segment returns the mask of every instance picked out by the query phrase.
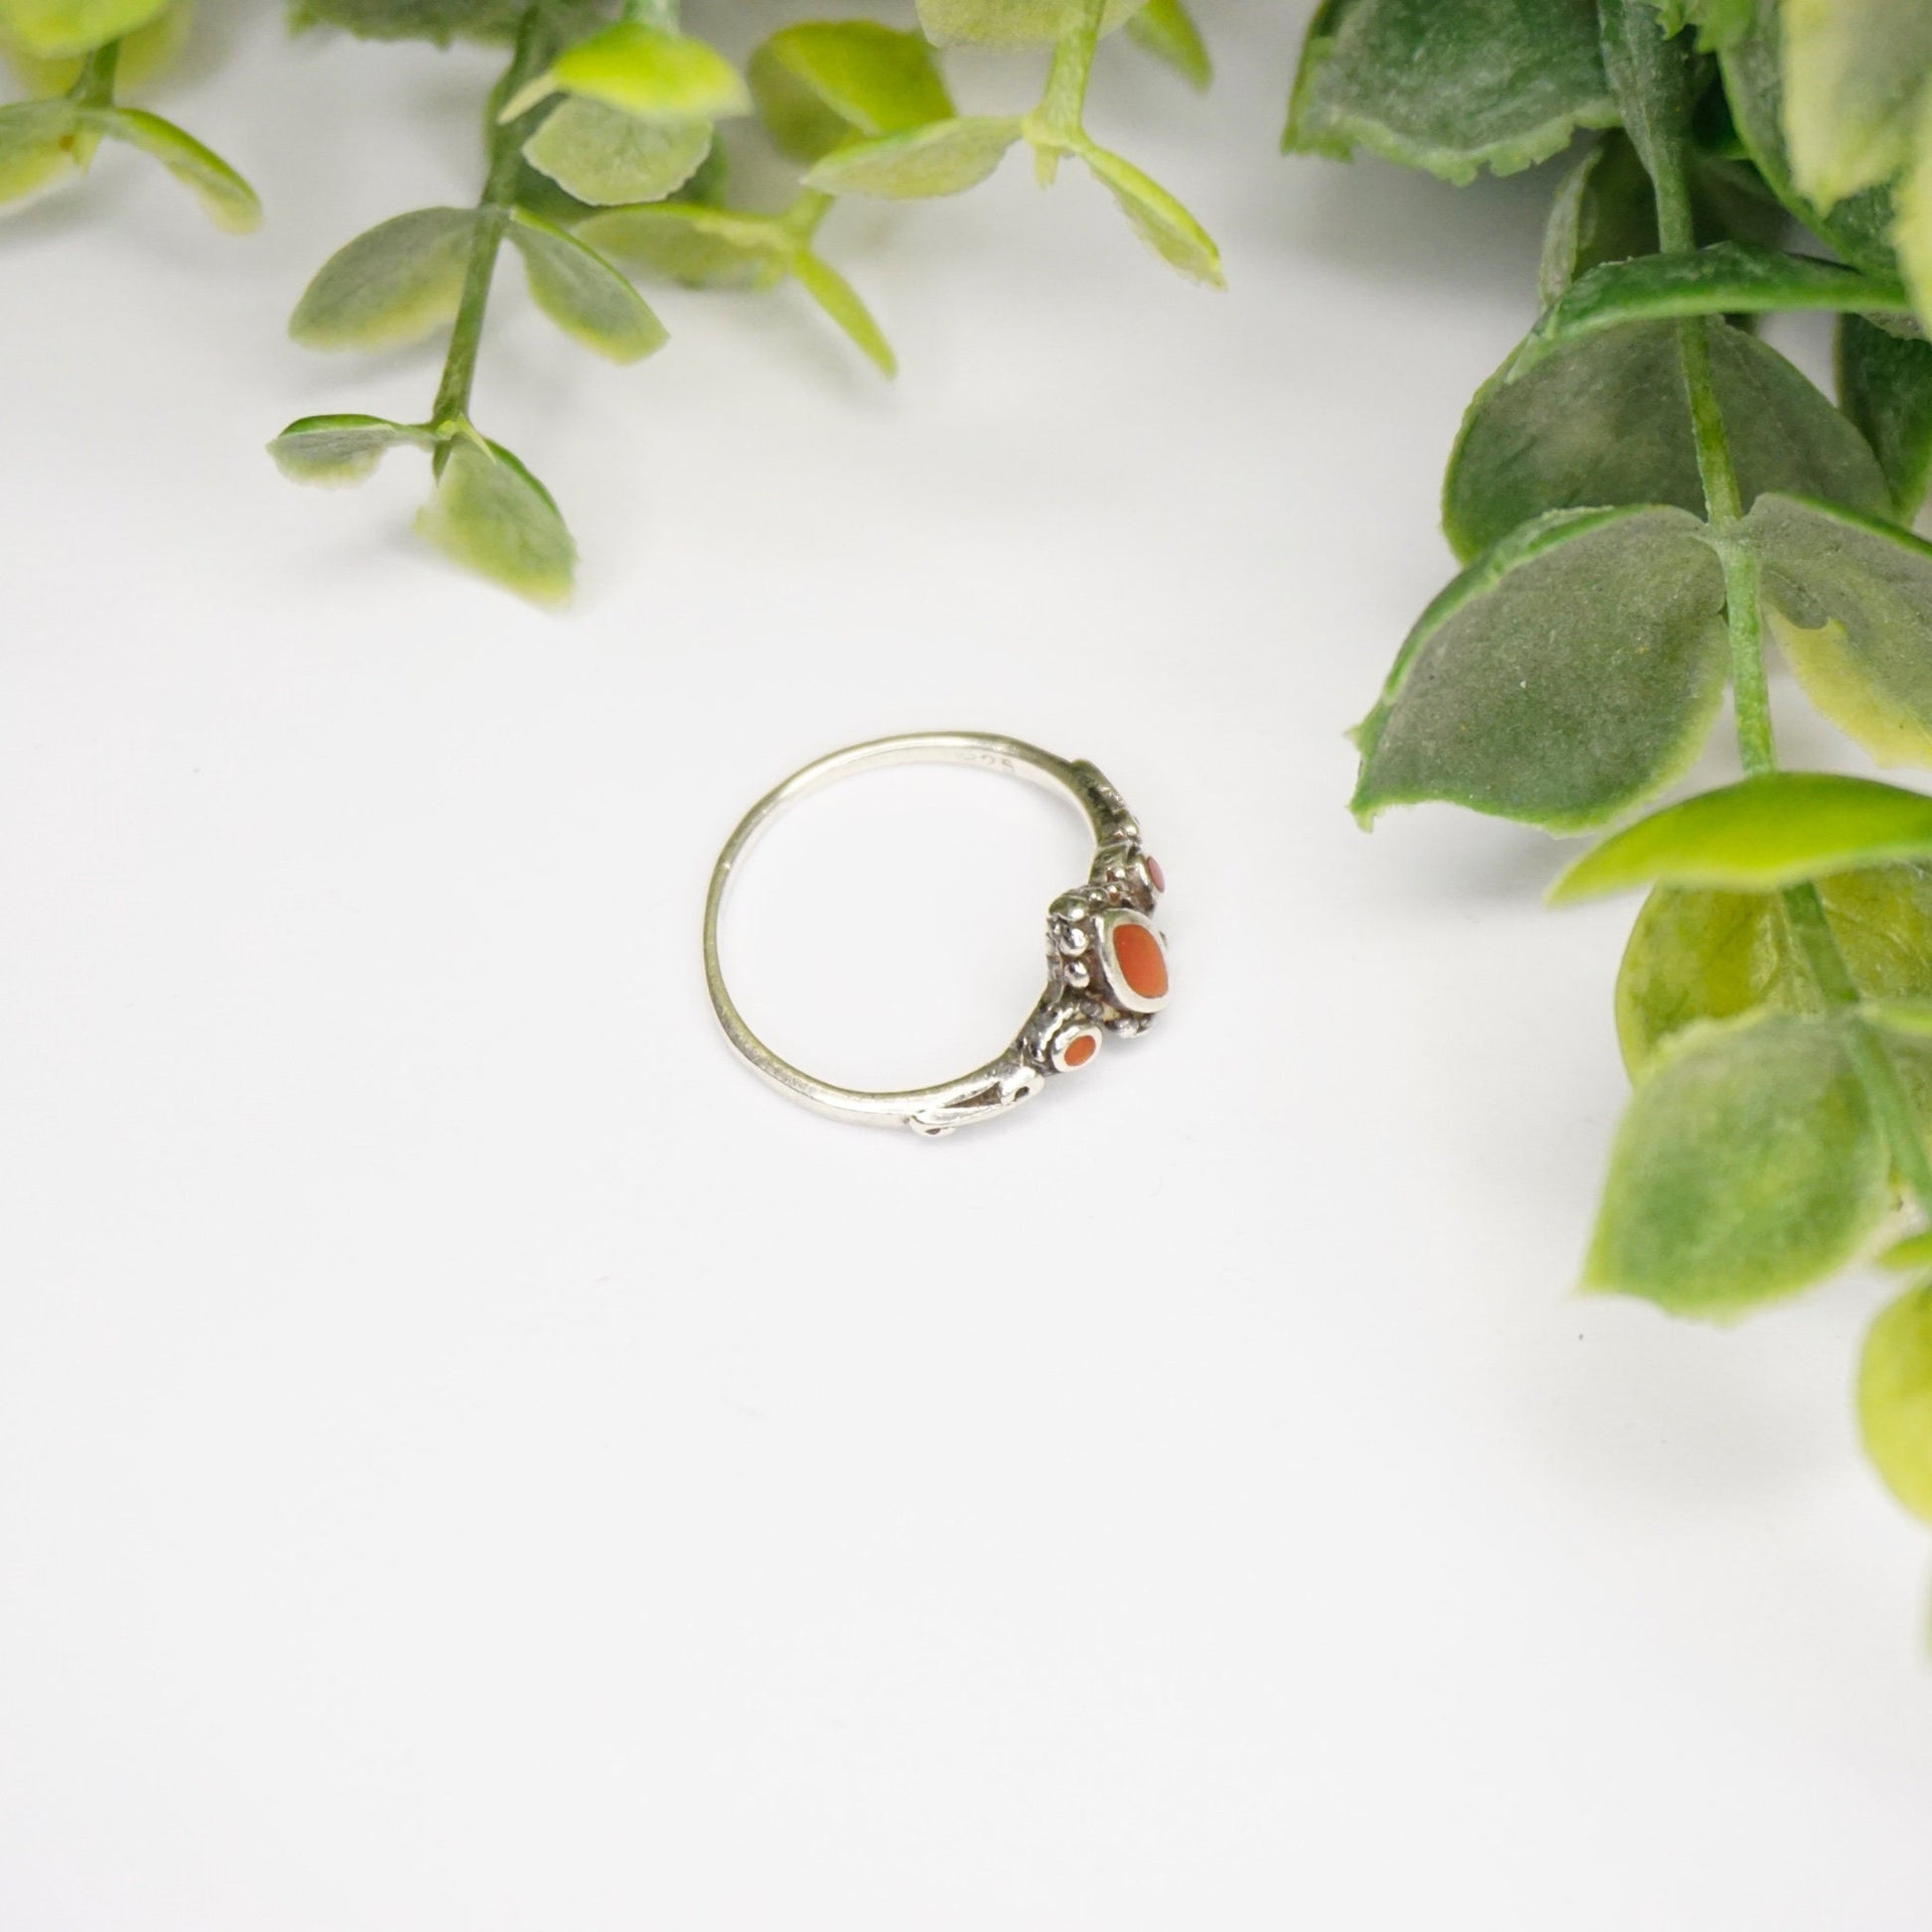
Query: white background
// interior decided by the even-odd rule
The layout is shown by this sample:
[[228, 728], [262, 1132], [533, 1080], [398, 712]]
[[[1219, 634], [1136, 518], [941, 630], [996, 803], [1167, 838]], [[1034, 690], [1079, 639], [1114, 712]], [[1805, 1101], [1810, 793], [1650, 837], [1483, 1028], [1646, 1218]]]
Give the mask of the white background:
[[[576, 613], [551, 620], [446, 568], [406, 534], [424, 474], [407, 455], [360, 493], [299, 491], [260, 452], [281, 421], [324, 408], [421, 413], [435, 356], [323, 359], [285, 342], [284, 316], [326, 252], [379, 216], [475, 194], [475, 110], [492, 59], [308, 41], [216, 7], [201, 54], [158, 101], [249, 169], [271, 218], [238, 243], [131, 155], [0, 229], [0, 1923], [10, 1932], [1105, 1932], [1465, 1926], [1496, 1932], [1924, 1932], [1932, 1905], [1932, 1673], [1923, 1651], [1929, 1549], [1858, 1456], [1847, 1388], [1878, 1281], [1858, 1278], [1726, 1333], [1572, 1291], [1621, 1079], [1607, 1009], [1628, 903], [1558, 916], [1538, 906], [1560, 853], [1540, 837], [1437, 809], [1354, 830], [1346, 743], [1407, 623], [1449, 573], [1433, 494], [1463, 401], [1529, 321], [1543, 180], [1468, 190], [1274, 154], [1302, 9], [1209, 12], [1224, 78], [1205, 104], [1123, 46], [1104, 53], [1091, 123], [1195, 207], [1223, 243], [1233, 289], [1216, 298], [1163, 271], [1077, 170], [1042, 198], [1020, 163], [957, 203], [836, 212], [825, 235], [903, 352], [889, 389], [789, 290], [755, 299], [663, 293], [670, 348], [616, 371], [556, 337], [503, 277], [477, 411], [560, 495], [587, 558]], [[1003, 730], [1102, 763], [1138, 810], [1168, 869], [1176, 1001], [1159, 1028], [1002, 1127], [937, 1143], [840, 1128], [778, 1102], [728, 1056], [703, 1002], [696, 924], [710, 859], [742, 807], [796, 764], [855, 738], [930, 726]], [[1086, 861], [1074, 820], [1024, 786], [947, 771], [865, 778], [788, 822], [753, 862], [731, 949], [751, 1017], [827, 1074], [888, 1081], [951, 1074], [1003, 1042], [1035, 991], [1040, 907]], [[957, 63], [969, 101], [1023, 105], [1036, 61]], [[1836, 754], [1793, 712], [1793, 759]]]

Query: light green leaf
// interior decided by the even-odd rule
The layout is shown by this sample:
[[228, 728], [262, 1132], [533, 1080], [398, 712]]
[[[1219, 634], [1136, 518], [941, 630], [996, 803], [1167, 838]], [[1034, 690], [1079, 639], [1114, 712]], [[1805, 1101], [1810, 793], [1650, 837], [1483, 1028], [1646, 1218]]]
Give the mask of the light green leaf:
[[1767, 494], [1754, 507], [1743, 529], [1763, 559], [1765, 599], [1774, 633], [1813, 704], [1883, 764], [1932, 764], [1932, 547], [1900, 528], [1820, 502]]
[[1889, 863], [1932, 858], [1932, 797], [1869, 779], [1813, 772], [1775, 772], [1753, 776], [1662, 809], [1600, 843], [1560, 878], [1550, 895], [1551, 903], [1571, 902], [1658, 882], [1764, 893], [1843, 872]]
[[1594, 0], [1325, 0], [1311, 22], [1298, 72], [1284, 147], [1346, 159], [1356, 148], [1465, 184], [1484, 166], [1499, 174], [1523, 169], [1560, 151], [1579, 127], [1604, 127], [1618, 118], [1602, 69]]
[[1539, 288], [1545, 308], [1554, 303], [1578, 276], [1602, 263], [1654, 253], [1658, 247], [1654, 190], [1629, 138], [1614, 129], [1592, 144], [1560, 183], [1546, 228], [1539, 270]]
[[1924, 1283], [1908, 1291], [1880, 1313], [1868, 1331], [1861, 1361], [1857, 1396], [1860, 1425], [1866, 1452], [1897, 1499], [1919, 1517], [1932, 1521], [1932, 1283]]
[[[1673, 504], [1702, 515], [1705, 501], [1677, 333], [1670, 323], [1644, 323], [1602, 332], [1548, 351], [1521, 370], [1513, 357], [1472, 400], [1449, 464], [1444, 490], [1444, 527], [1458, 557], [1467, 560], [1529, 518], [1554, 508], [1650, 502]], [[1879, 513], [1890, 507], [1889, 489], [1869, 446], [1809, 379], [1774, 349], [1747, 334], [1717, 321], [1709, 325], [1712, 373], [1744, 503], [1771, 489], [1814, 494]]]
[[848, 145], [818, 161], [805, 176], [807, 186], [836, 195], [856, 194], [897, 199], [918, 199], [961, 193], [988, 177], [1023, 131], [1020, 117], [965, 116], [935, 122], [908, 132]]
[[1647, 507], [1557, 512], [1515, 532], [1472, 564], [1426, 612], [1404, 646], [1380, 702], [1357, 734], [1364, 758], [1352, 809], [1365, 823], [1386, 806], [1437, 799], [1566, 832], [1603, 824], [1671, 783], [1693, 760], [1720, 704], [1726, 660], [1723, 570], [1695, 518], [1678, 508]]
[[[1766, 1009], [1803, 1014], [1826, 1010], [1799, 937], [1789, 926], [1782, 894], [1660, 886], [1646, 899], [1623, 956], [1616, 988], [1616, 1025], [1624, 1059], [1634, 1076], [1671, 1036], [1700, 1022], [1733, 1019]], [[1844, 872], [1818, 882], [1817, 893], [1853, 983], [1866, 1000], [1887, 1003], [1932, 999], [1932, 866], [1912, 864]]]
[[1910, 301], [1901, 283], [1863, 275], [1841, 265], [1729, 240], [1686, 254], [1652, 256], [1604, 264], [1580, 277], [1545, 314], [1519, 352], [1519, 370], [1562, 344], [1634, 323], [1697, 316], [1824, 310], [1910, 314]]
[[1118, 155], [1082, 139], [1074, 149], [1112, 196], [1141, 239], [1165, 261], [1192, 279], [1217, 287], [1225, 286], [1217, 248], [1202, 226], [1174, 197]]
[[749, 288], [769, 286], [787, 274], [790, 248], [769, 219], [686, 204], [662, 204], [649, 207], [624, 208], [594, 216], [578, 225], [578, 237], [609, 255], [694, 287]]
[[1212, 67], [1209, 52], [1193, 18], [1181, 0], [1150, 0], [1126, 22], [1129, 39], [1170, 66], [1197, 90], [1205, 90], [1212, 81]]
[[327, 261], [302, 296], [290, 324], [291, 337], [308, 346], [329, 349], [378, 349], [415, 342], [455, 318], [480, 215], [474, 208], [432, 207], [394, 216], [351, 240]]
[[552, 92], [559, 90], [603, 102], [638, 117], [682, 121], [724, 119], [751, 111], [752, 100], [743, 80], [728, 61], [703, 41], [634, 22], [619, 22], [565, 50], [548, 70], [506, 102], [499, 117], [507, 123]]
[[[196, 11], [195, 0], [164, 0], [164, 10], [144, 26], [121, 38], [115, 69], [115, 87], [123, 93], [147, 84], [173, 67], [189, 38]], [[0, 27], [0, 54], [19, 75], [25, 87], [35, 96], [50, 97], [69, 91], [80, 76], [86, 56], [78, 53], [49, 58], [31, 54]], [[5, 18], [5, 0], [0, 0], [0, 18]]]
[[590, 245], [521, 208], [514, 213], [506, 234], [523, 256], [529, 289], [538, 306], [565, 332], [594, 350], [621, 364], [639, 360], [663, 345], [667, 335], [657, 318], [625, 277]]
[[593, 99], [573, 97], [561, 101], [545, 118], [522, 150], [529, 163], [579, 201], [599, 207], [654, 202], [672, 194], [692, 178], [710, 150], [715, 130], [708, 120], [644, 120]]
[[1801, 192], [1827, 209], [1854, 193], [1889, 182], [1909, 161], [1932, 69], [1932, 9], [1922, 0], [1782, 0], [1785, 124], [1795, 182]]
[[[918, 19], [927, 38], [940, 45], [963, 43], [1002, 47], [1042, 45], [1061, 40], [1081, 23], [1085, 0], [918, 0]], [[1110, 32], [1129, 19], [1143, 0], [1107, 0], [1100, 32]]]
[[1876, 1256], [1877, 1264], [1891, 1271], [1902, 1273], [1915, 1273], [1932, 1266], [1932, 1229], [1905, 1237]]
[[295, 482], [326, 486], [341, 486], [360, 483], [368, 477], [388, 450], [405, 444], [428, 449], [435, 448], [435, 437], [425, 428], [367, 415], [338, 414], [307, 417], [291, 423], [267, 447], [281, 472]]
[[[1900, 523], [1909, 524], [1923, 504], [1932, 476], [1932, 343], [1901, 338], [1855, 316], [1845, 316], [1839, 324], [1836, 360], [1839, 393], [1845, 413], [1865, 437], [1887, 479], [1892, 512]], [[1831, 490], [1788, 483], [1795, 492], [1835, 496]]]
[[778, 31], [756, 51], [747, 67], [754, 99], [777, 147], [794, 158], [810, 164], [855, 135], [872, 139], [954, 117], [954, 109], [927, 43], [917, 34], [897, 31], [867, 20], [832, 23], [806, 22]]
[[143, 27], [162, 13], [168, 0], [0, 0], [0, 34], [37, 57], [48, 58], [81, 55]]
[[1883, 1137], [1836, 1027], [1829, 1021], [1772, 1016], [1690, 1030], [1671, 1044], [1638, 1085], [1618, 1131], [1586, 1274], [1587, 1288], [1642, 1298], [1678, 1314], [1725, 1320], [1825, 1278], [1853, 1260], [1886, 1212], [1890, 1169]]
[[802, 250], [791, 261], [792, 272], [816, 303], [888, 378], [897, 373], [896, 356], [872, 316], [851, 286], [817, 255]]
[[78, 118], [71, 103], [64, 99], [18, 103], [0, 108], [0, 204], [22, 200], [77, 166], [73, 143]]
[[1896, 193], [1896, 221], [1893, 238], [1903, 270], [1914, 294], [1920, 317], [1932, 317], [1932, 93], [1929, 93], [1920, 133], [1918, 155], [1899, 182]]
[[1893, 215], [1889, 193], [1881, 189], [1868, 190], [1824, 211], [1798, 192], [1785, 142], [1780, 22], [1781, 7], [1766, 2], [1739, 29], [1725, 48], [1721, 61], [1725, 97], [1745, 150], [1769, 189], [1803, 223], [1857, 268], [1876, 276], [1894, 276], [1899, 272], [1891, 241]]
[[211, 220], [226, 232], [249, 233], [260, 225], [261, 207], [253, 189], [226, 162], [174, 123], [142, 110], [115, 107], [82, 109], [82, 123], [105, 137], [129, 144], [156, 159], [197, 196]]
[[549, 493], [508, 450], [466, 434], [450, 443], [433, 497], [417, 516], [417, 531], [454, 560], [533, 602], [559, 606], [572, 592], [577, 549]]

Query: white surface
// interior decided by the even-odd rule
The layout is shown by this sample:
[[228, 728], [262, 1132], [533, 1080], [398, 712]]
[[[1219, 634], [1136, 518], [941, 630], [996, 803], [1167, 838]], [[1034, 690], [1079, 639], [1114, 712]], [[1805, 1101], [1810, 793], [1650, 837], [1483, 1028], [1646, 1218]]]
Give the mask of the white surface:
[[[208, 234], [169, 182], [110, 155], [85, 194], [0, 230], [7, 583], [0, 725], [0, 1919], [11, 1932], [790, 1932], [1483, 1927], [1486, 1932], [1924, 1932], [1932, 1883], [1932, 1677], [1921, 1653], [1928, 1551], [1858, 1458], [1846, 1391], [1872, 1280], [1720, 1334], [1569, 1292], [1621, 1084], [1607, 1005], [1627, 904], [1559, 917], [1537, 908], [1556, 854], [1542, 839], [1441, 810], [1353, 830], [1345, 742], [1409, 621], [1449, 573], [1432, 496], [1463, 401], [1527, 321], [1541, 183], [1469, 191], [1272, 156], [1300, 10], [1210, 13], [1227, 78], [1206, 106], [1120, 49], [1104, 59], [1094, 124], [1199, 209], [1226, 248], [1234, 291], [1215, 299], [1162, 272], [1077, 172], [1042, 199], [1019, 166], [958, 204], [836, 214], [827, 238], [902, 348], [900, 384], [880, 386], [798, 300], [662, 296], [673, 347], [620, 372], [552, 337], [505, 278], [478, 410], [558, 491], [587, 554], [579, 611], [559, 623], [446, 570], [404, 535], [421, 468], [331, 497], [281, 483], [259, 444], [304, 410], [422, 408], [433, 359], [322, 360], [285, 344], [281, 320], [323, 253], [381, 214], [472, 194], [481, 57], [283, 42], [262, 18], [168, 98], [261, 185], [272, 222], [246, 244]], [[696, 918], [715, 846], [759, 789], [837, 743], [926, 725], [1003, 729], [1102, 762], [1140, 811], [1168, 867], [1178, 1000], [1159, 1029], [1004, 1128], [936, 1144], [840, 1128], [779, 1103], [727, 1057], [702, 1001]], [[1082, 860], [1073, 822], [1027, 789], [946, 773], [875, 776], [795, 817], [756, 861], [736, 936], [748, 1010], [830, 1072], [948, 1073], [1003, 1039], [1033, 994], [1040, 905]], [[971, 66], [969, 94], [1020, 101], [1032, 65]]]

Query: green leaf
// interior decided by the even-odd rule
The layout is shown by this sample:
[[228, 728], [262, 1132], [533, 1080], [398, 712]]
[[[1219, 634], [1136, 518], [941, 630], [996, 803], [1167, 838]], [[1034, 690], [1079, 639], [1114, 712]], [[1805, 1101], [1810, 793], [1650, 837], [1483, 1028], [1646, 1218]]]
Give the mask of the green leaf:
[[[1060, 40], [1079, 26], [1084, 13], [1084, 0], [918, 0], [918, 20], [928, 39], [941, 45], [964, 43], [1001, 47], [1043, 45]], [[1100, 32], [1111, 32], [1130, 17], [1143, 0], [1107, 0]]]
[[464, 433], [448, 445], [435, 493], [416, 518], [419, 533], [454, 560], [533, 602], [559, 606], [572, 592], [577, 549], [549, 493], [512, 454], [500, 446]]
[[1836, 1027], [1829, 1021], [1773, 1016], [1691, 1030], [1671, 1045], [1639, 1083], [1619, 1128], [1586, 1272], [1587, 1287], [1643, 1298], [1677, 1314], [1724, 1320], [1826, 1277], [1853, 1260], [1887, 1210], [1890, 1168], [1883, 1137]]
[[563, 51], [549, 69], [504, 104], [499, 119], [510, 122], [552, 92], [560, 90], [602, 102], [638, 117], [681, 121], [722, 119], [750, 112], [752, 103], [744, 81], [728, 61], [703, 41], [634, 22], [619, 22]]
[[1734, 44], [1750, 31], [1759, 0], [1658, 0], [1658, 10], [1667, 33], [1675, 34], [1689, 28], [1695, 28], [1699, 47], [1706, 51], [1718, 51]]
[[1932, 317], [1932, 94], [1928, 98], [1917, 158], [1898, 184], [1893, 237], [1902, 267], [1913, 290], [1920, 317]]
[[1606, 127], [1618, 118], [1602, 69], [1594, 0], [1325, 0], [1311, 22], [1298, 72], [1284, 147], [1346, 159], [1356, 148], [1465, 184], [1484, 166], [1499, 174], [1523, 169], [1559, 151], [1579, 127]]
[[1855, 193], [1887, 183], [1911, 158], [1932, 68], [1932, 9], [1922, 0], [1782, 0], [1784, 121], [1795, 182], [1801, 192], [1827, 209]]
[[1118, 155], [1082, 139], [1074, 149], [1096, 177], [1108, 190], [1138, 235], [1161, 258], [1189, 278], [1216, 287], [1225, 286], [1217, 247], [1201, 225], [1175, 198]]
[[1785, 145], [1780, 7], [1768, 4], [1759, 8], [1724, 49], [1721, 61], [1725, 94], [1738, 136], [1766, 185], [1797, 218], [1855, 266], [1877, 277], [1896, 276], [1898, 268], [1891, 241], [1893, 214], [1889, 193], [1881, 189], [1868, 190], [1825, 211], [1800, 193], [1794, 181], [1790, 157]]
[[1826, 773], [1772, 771], [1695, 796], [1645, 818], [1597, 845], [1561, 877], [1549, 895], [1552, 903], [1571, 902], [1658, 882], [1763, 893], [1855, 869], [1932, 857], [1932, 797], [1873, 780]]
[[[195, 14], [194, 0], [164, 0], [163, 10], [144, 26], [121, 38], [115, 69], [115, 86], [122, 94], [149, 83], [174, 66], [189, 38]], [[9, 37], [0, 24], [0, 53], [31, 94], [45, 98], [69, 92], [80, 76], [86, 57], [80, 53], [52, 57], [37, 56]], [[5, 18], [5, 0], [0, 0], [0, 19]]]
[[81, 55], [143, 27], [162, 13], [169, 0], [0, 0], [0, 34], [37, 57], [48, 58]]
[[855, 194], [896, 199], [919, 199], [960, 193], [989, 177], [1023, 130], [1019, 116], [964, 116], [938, 121], [904, 133], [847, 145], [817, 162], [805, 176], [806, 186], [837, 195]]
[[813, 300], [887, 377], [897, 374], [897, 358], [872, 316], [851, 286], [819, 257], [802, 249], [791, 261], [792, 272]]
[[749, 288], [769, 286], [786, 274], [790, 251], [769, 219], [685, 204], [664, 204], [650, 207], [619, 209], [592, 217], [578, 226], [579, 237], [607, 254], [694, 287]]
[[[1870, 444], [1889, 485], [1891, 508], [1898, 522], [1909, 524], [1923, 504], [1932, 476], [1932, 343], [1900, 338], [1856, 316], [1845, 316], [1839, 323], [1836, 361], [1839, 393], [1844, 411]], [[1797, 493], [1836, 495], [1833, 491], [1792, 484]]]
[[951, 118], [955, 111], [928, 45], [918, 34], [899, 32], [866, 20], [834, 23], [806, 22], [772, 34], [754, 54], [747, 68], [753, 95], [768, 131], [781, 151], [807, 164], [816, 161], [853, 136], [876, 138]]
[[715, 132], [709, 120], [644, 120], [593, 99], [572, 97], [560, 101], [525, 144], [522, 152], [531, 165], [579, 201], [599, 207], [653, 202], [672, 194], [692, 178], [709, 153]]
[[1857, 1397], [1861, 1430], [1866, 1452], [1897, 1499], [1919, 1517], [1932, 1521], [1932, 1283], [1924, 1283], [1908, 1291], [1880, 1313], [1868, 1331], [1861, 1359]]
[[1148, 0], [1146, 4], [1126, 22], [1129, 39], [1171, 67], [1195, 89], [1205, 91], [1212, 81], [1212, 63], [1197, 25], [1181, 0]]
[[261, 204], [247, 182], [222, 159], [174, 123], [142, 110], [114, 107], [82, 109], [81, 122], [105, 137], [131, 145], [157, 160], [197, 196], [211, 220], [228, 233], [249, 233], [260, 225]]
[[[1737, 1018], [1765, 1009], [1801, 1014], [1823, 1012], [1825, 1005], [1799, 938], [1790, 927], [1781, 894], [1660, 886], [1647, 897], [1623, 956], [1616, 988], [1616, 1029], [1626, 1064], [1636, 1075], [1670, 1037], [1696, 1023]], [[1817, 892], [1853, 983], [1867, 1001], [1893, 1002], [1932, 999], [1932, 867], [1910, 864], [1843, 872], [1818, 882]]]
[[1386, 806], [1437, 799], [1566, 832], [1603, 824], [1671, 783], [1693, 760], [1720, 704], [1726, 660], [1723, 570], [1695, 518], [1678, 508], [1646, 507], [1557, 512], [1513, 533], [1470, 566], [1427, 611], [1405, 644], [1378, 705], [1357, 734], [1364, 758], [1352, 809], [1365, 823]]
[[[1644, 323], [1602, 332], [1546, 351], [1522, 369], [1512, 357], [1473, 399], [1450, 461], [1444, 488], [1444, 526], [1458, 557], [1467, 560], [1529, 518], [1559, 507], [1668, 503], [1702, 515], [1705, 499], [1676, 328], [1668, 323]], [[1708, 328], [1713, 377], [1744, 503], [1771, 489], [1814, 494], [1879, 513], [1890, 505], [1890, 490], [1869, 446], [1809, 379], [1774, 349], [1742, 332], [1716, 321]]]
[[621, 364], [639, 360], [663, 345], [667, 335], [657, 318], [625, 277], [590, 245], [521, 208], [508, 224], [507, 235], [524, 257], [527, 282], [534, 301], [564, 332], [594, 350]]
[[1548, 310], [1519, 352], [1519, 369], [1563, 344], [1633, 323], [1699, 316], [1818, 310], [1910, 313], [1910, 301], [1901, 283], [1866, 276], [1843, 265], [1728, 240], [1687, 254], [1657, 255], [1604, 264], [1580, 277]]
[[1876, 1258], [1879, 1265], [1894, 1272], [1915, 1273], [1932, 1266], [1932, 1230], [1927, 1230], [1906, 1237], [1886, 1249]]
[[297, 31], [322, 26], [341, 28], [359, 38], [378, 40], [422, 39], [443, 47], [455, 39], [505, 41], [513, 34], [524, 9], [524, 0], [289, 0], [290, 26]]
[[1760, 498], [1743, 527], [1763, 560], [1765, 597], [1774, 633], [1812, 703], [1883, 764], [1932, 764], [1932, 546], [1900, 529], [1827, 504], [1771, 495]]
[[338, 414], [307, 417], [291, 423], [267, 447], [282, 474], [299, 483], [339, 487], [363, 482], [388, 450], [405, 444], [433, 450], [436, 440], [426, 428], [367, 415]]
[[1611, 131], [1592, 144], [1560, 184], [1546, 228], [1539, 271], [1539, 288], [1545, 308], [1554, 303], [1578, 276], [1602, 263], [1655, 253], [1658, 245], [1654, 190], [1634, 147], [1620, 131]]
[[310, 347], [376, 349], [413, 342], [454, 320], [480, 215], [474, 208], [432, 207], [394, 216], [351, 240], [327, 261], [303, 294], [289, 326], [292, 338]]
[[71, 103], [64, 99], [17, 103], [0, 108], [0, 204], [22, 200], [78, 165], [73, 146], [78, 117]]

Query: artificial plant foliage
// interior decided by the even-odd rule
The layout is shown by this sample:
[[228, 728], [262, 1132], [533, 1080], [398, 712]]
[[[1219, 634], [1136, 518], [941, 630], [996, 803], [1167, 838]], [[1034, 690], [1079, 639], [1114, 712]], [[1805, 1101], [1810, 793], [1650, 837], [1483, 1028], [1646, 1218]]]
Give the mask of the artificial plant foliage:
[[[1894, 1267], [1932, 1272], [1932, 796], [1904, 785], [1780, 767], [1768, 699], [1769, 654], [1780, 649], [1810, 700], [1880, 762], [1932, 765], [1932, 549], [1906, 528], [1932, 478], [1932, 14], [1917, 0], [1330, 0], [1315, 16], [1295, 89], [1289, 143], [1337, 154], [1359, 146], [1456, 180], [1522, 165], [1587, 126], [1605, 127], [1562, 173], [1542, 249], [1539, 320], [1471, 404], [1445, 478], [1445, 526], [1466, 569], [1421, 619], [1363, 729], [1355, 810], [1442, 799], [1560, 831], [1610, 830], [1555, 887], [1557, 899], [1649, 888], [1618, 977], [1615, 1021], [1635, 1090], [1613, 1147], [1585, 1283], [1683, 1314], [1725, 1320], [1812, 1286], [1867, 1253], [1902, 1208], [1920, 1225], [1887, 1248]], [[1860, 1418], [1874, 1462], [1908, 1505], [1932, 1515], [1932, 1287], [1919, 1286], [1879, 1318], [1861, 1373]], [[1755, 318], [1804, 311], [1836, 319], [1836, 399], [1754, 333]], [[1657, 808], [1700, 745], [1727, 685], [1740, 777]]]

